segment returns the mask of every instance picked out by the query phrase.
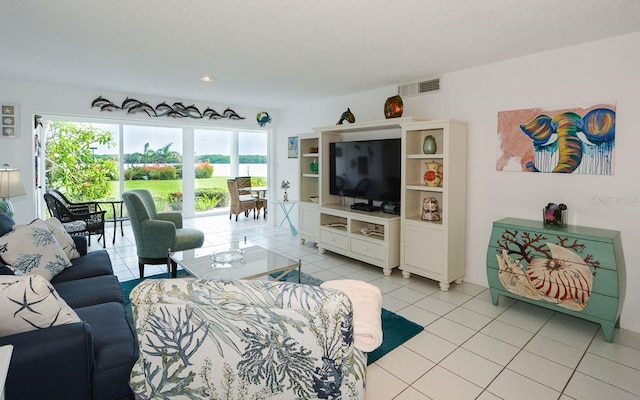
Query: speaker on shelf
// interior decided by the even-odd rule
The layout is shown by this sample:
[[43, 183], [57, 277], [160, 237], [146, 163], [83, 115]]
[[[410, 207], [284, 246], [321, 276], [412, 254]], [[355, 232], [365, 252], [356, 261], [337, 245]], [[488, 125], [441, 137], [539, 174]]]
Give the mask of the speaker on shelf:
[[384, 202], [381, 204], [381, 208], [384, 213], [396, 214], [399, 215], [400, 213], [400, 203], [398, 202]]

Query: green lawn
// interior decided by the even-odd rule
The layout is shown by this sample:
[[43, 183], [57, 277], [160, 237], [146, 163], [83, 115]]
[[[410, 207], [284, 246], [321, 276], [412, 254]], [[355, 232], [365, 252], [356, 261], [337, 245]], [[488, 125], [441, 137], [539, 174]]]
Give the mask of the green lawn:
[[[173, 193], [182, 191], [182, 180], [128, 180], [124, 182], [124, 191], [136, 189], [147, 189], [156, 197], [167, 198], [169, 193]], [[195, 181], [195, 189], [210, 188], [220, 188], [226, 191], [227, 186], [226, 177], [211, 177], [213, 178], [197, 179]], [[111, 181], [111, 193], [118, 193], [119, 182], [115, 181]]]
[[[182, 180], [128, 180], [124, 182], [124, 191], [136, 189], [148, 189], [152, 194], [159, 211], [166, 211], [172, 208], [169, 199], [169, 193], [182, 192]], [[212, 189], [217, 188], [227, 193], [227, 177], [214, 177], [210, 178], [195, 179], [195, 189]], [[214, 204], [208, 203], [208, 199], [198, 197], [196, 200], [196, 207], [197, 211], [204, 211], [226, 205], [226, 201]], [[111, 199], [121, 198], [118, 193], [119, 181], [112, 181], [110, 184]], [[257, 186], [266, 186], [266, 177], [252, 177], [252, 185]], [[111, 216], [111, 211], [107, 209], [107, 219]], [[181, 208], [181, 202], [177, 204], [177, 209]]]

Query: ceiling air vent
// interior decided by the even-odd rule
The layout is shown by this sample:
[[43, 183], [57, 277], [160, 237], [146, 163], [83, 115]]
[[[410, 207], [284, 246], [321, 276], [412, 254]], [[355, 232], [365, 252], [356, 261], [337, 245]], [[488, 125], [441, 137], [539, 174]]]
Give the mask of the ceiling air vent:
[[423, 94], [433, 92], [440, 91], [440, 78], [435, 78], [427, 80], [408, 84], [404, 85], [398, 87], [398, 94], [403, 97], [409, 97]]

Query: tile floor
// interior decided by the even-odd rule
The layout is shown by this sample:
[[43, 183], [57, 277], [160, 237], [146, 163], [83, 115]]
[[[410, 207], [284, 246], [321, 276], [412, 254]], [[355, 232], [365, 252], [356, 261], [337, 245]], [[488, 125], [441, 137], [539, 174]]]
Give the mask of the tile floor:
[[[328, 252], [321, 256], [311, 244], [303, 245], [285, 229], [274, 235], [275, 227], [269, 226], [262, 220], [242, 219], [236, 222], [224, 215], [185, 220], [185, 225], [205, 231], [205, 246], [218, 245], [245, 237], [260, 245], [302, 260], [304, 271], [324, 280], [344, 278], [365, 280], [381, 288], [384, 307], [424, 326], [424, 331], [368, 367], [366, 400], [477, 399], [640, 399], [640, 334], [622, 329], [616, 330], [613, 344], [605, 342], [598, 325], [524, 303], [501, 297], [498, 306], [492, 305], [489, 291], [484, 287], [467, 283], [453, 284], [448, 292], [440, 291], [436, 282], [415, 276], [405, 280], [397, 269], [390, 277], [385, 277], [379, 268]], [[135, 246], [130, 227], [125, 226], [125, 236], [116, 235], [116, 245], [111, 244], [113, 230], [109, 231], [107, 249], [112, 259], [115, 272], [121, 281], [138, 277]], [[164, 266], [147, 266], [145, 275], [167, 272]], [[94, 242], [91, 249], [103, 247]]]

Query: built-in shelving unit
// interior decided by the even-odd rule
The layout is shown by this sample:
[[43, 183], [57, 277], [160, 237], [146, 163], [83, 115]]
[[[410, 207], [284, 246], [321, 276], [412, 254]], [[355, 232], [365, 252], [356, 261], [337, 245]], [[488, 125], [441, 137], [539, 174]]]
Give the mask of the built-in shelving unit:
[[[317, 243], [320, 252], [328, 250], [382, 267], [385, 274], [390, 274], [392, 269], [400, 264], [399, 250], [400, 240], [400, 216], [393, 214], [387, 214], [380, 211], [372, 212], [352, 210], [346, 202], [353, 200], [330, 194], [329, 183], [329, 151], [330, 143], [350, 140], [367, 140], [373, 138], [392, 138], [401, 136], [401, 124], [423, 121], [419, 118], [406, 117], [362, 123], [337, 125], [314, 128], [314, 133], [300, 136], [299, 148], [301, 152], [300, 163], [300, 239], [303, 243], [307, 240]], [[310, 165], [316, 155], [318, 163], [318, 174], [312, 173]], [[319, 153], [311, 153], [309, 148], [317, 148]], [[311, 196], [317, 196], [317, 202], [312, 202]]]
[[[300, 160], [300, 180], [299, 227], [298, 236], [301, 243], [307, 241], [317, 243], [320, 231], [320, 214], [318, 210], [322, 200], [322, 187], [329, 184], [324, 182], [329, 172], [323, 173], [326, 165], [326, 157], [329, 153], [329, 145], [330, 141], [339, 141], [338, 135], [324, 135], [320, 132], [314, 132], [299, 136], [299, 141], [298, 145], [301, 152]], [[315, 161], [317, 164], [317, 171], [311, 170], [311, 164]]]
[[[400, 268], [407, 279], [413, 273], [439, 281], [442, 290], [448, 290], [451, 282], [460, 282], [465, 270], [466, 200], [466, 123], [452, 120], [441, 120], [406, 123], [402, 123], [402, 159], [401, 228]], [[439, 186], [428, 186], [424, 180], [427, 164], [434, 161], [442, 165], [443, 178]], [[431, 197], [439, 204], [438, 220], [423, 220], [423, 203]], [[436, 143], [436, 153], [426, 155], [423, 150], [423, 142], [428, 135], [434, 136]]]
[[313, 171], [311, 165], [315, 159], [319, 165], [321, 154], [319, 151], [319, 136], [315, 134], [307, 134], [299, 136], [299, 148], [301, 152], [299, 160], [300, 182], [300, 196], [299, 200], [302, 202], [312, 202], [311, 197], [318, 197], [320, 191], [319, 188], [319, 170]]

